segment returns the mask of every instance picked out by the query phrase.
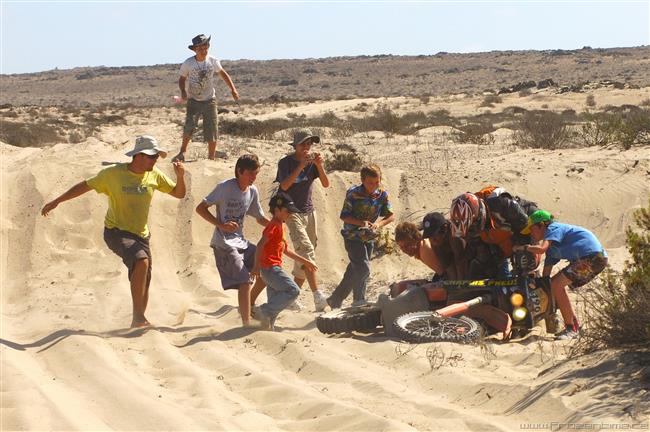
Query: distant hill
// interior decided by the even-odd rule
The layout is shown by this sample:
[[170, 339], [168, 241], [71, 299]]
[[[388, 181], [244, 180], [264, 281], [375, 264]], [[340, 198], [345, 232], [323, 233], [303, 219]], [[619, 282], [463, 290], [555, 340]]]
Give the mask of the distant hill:
[[[511, 87], [519, 83], [552, 80], [554, 85], [572, 87], [575, 92], [581, 83], [606, 80], [614, 81], [623, 86], [650, 86], [650, 46], [627, 48], [594, 49], [587, 47], [577, 50], [517, 51], [499, 51], [465, 54], [443, 53], [427, 56], [397, 56], [391, 55], [340, 57], [317, 59], [254, 61], [250, 60], [223, 61], [224, 66], [233, 79], [244, 101], [277, 100], [323, 100], [355, 97], [408, 96], [434, 96], [466, 92], [473, 93]], [[62, 105], [93, 106], [103, 104], [150, 106], [171, 105], [173, 96], [179, 93], [177, 84], [179, 63], [138, 67], [93, 67], [0, 76], [0, 104], [23, 105]], [[219, 87], [219, 101], [224, 102], [232, 100], [224, 84]]]

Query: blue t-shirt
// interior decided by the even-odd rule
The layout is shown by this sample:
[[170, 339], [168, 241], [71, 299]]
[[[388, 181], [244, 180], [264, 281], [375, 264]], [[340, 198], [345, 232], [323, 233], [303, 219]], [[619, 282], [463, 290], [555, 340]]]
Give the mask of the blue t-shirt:
[[586, 229], [581, 227], [557, 222], [552, 222], [547, 228], [544, 238], [552, 243], [546, 253], [545, 265], [554, 265], [562, 259], [572, 262], [589, 255], [601, 252], [607, 257], [603, 247], [593, 233]]
[[[314, 180], [319, 177], [318, 170], [315, 165], [310, 163], [304, 168], [286, 192], [290, 196], [301, 213], [311, 213], [314, 209], [312, 199], [312, 189]], [[291, 174], [301, 163], [291, 154], [281, 159], [278, 164], [278, 168], [275, 182], [281, 182], [288, 178]]]
[[242, 249], [247, 248], [248, 242], [243, 236], [244, 215], [250, 215], [257, 219], [264, 217], [264, 213], [260, 205], [258, 190], [254, 185], [249, 186], [245, 191], [241, 191], [235, 177], [218, 184], [215, 188], [203, 201], [209, 206], [215, 205], [217, 207], [216, 218], [222, 224], [230, 221], [234, 221], [238, 224], [239, 229], [232, 233], [223, 232], [215, 227], [210, 246], [223, 249], [231, 248]]

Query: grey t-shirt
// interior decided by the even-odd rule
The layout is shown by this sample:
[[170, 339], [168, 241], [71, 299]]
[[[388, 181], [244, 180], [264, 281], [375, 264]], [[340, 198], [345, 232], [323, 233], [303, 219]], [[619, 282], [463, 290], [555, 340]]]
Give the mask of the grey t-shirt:
[[231, 248], [244, 249], [248, 246], [248, 242], [244, 237], [243, 233], [244, 215], [250, 215], [257, 219], [264, 217], [264, 213], [260, 205], [258, 191], [254, 184], [242, 192], [238, 185], [236, 178], [232, 178], [218, 184], [212, 192], [202, 200], [209, 206], [215, 205], [217, 208], [216, 216], [219, 223], [225, 223], [231, 221], [238, 223], [239, 229], [232, 233], [221, 232], [216, 226], [213, 234], [210, 245], [217, 248]]
[[[319, 177], [318, 170], [314, 164], [309, 164], [303, 169], [294, 182], [286, 192], [292, 199], [297, 208], [303, 213], [309, 213], [313, 211], [312, 195], [313, 183], [315, 179]], [[276, 178], [276, 182], [281, 182], [285, 179], [290, 176], [293, 171], [300, 165], [299, 161], [291, 154], [281, 159], [278, 163], [278, 168]]]

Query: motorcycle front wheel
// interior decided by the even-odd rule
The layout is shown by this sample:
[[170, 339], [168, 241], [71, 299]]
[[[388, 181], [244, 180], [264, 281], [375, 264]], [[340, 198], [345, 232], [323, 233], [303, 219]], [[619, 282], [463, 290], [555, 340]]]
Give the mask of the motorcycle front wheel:
[[393, 324], [395, 330], [397, 334], [402, 340], [415, 343], [444, 341], [462, 343], [476, 343], [481, 337], [481, 328], [478, 322], [471, 318], [463, 316], [457, 317], [441, 318], [432, 311], [424, 311], [420, 312], [413, 312], [402, 315], [397, 318]]

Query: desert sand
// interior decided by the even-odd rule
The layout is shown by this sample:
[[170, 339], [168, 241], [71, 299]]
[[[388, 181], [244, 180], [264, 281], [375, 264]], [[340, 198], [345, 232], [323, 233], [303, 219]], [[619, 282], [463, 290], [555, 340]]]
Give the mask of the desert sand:
[[[2, 365], [1, 430], [321, 430], [490, 430], [552, 429], [561, 423], [648, 426], [650, 407], [647, 366], [643, 370], [632, 352], [606, 351], [576, 358], [567, 358], [571, 342], [556, 342], [539, 327], [524, 339], [503, 343], [492, 341], [482, 347], [447, 343], [411, 345], [385, 338], [382, 333], [326, 336], [315, 329], [313, 303], [306, 287], [300, 296], [306, 310], [281, 313], [277, 332], [239, 328], [236, 293], [222, 291], [209, 244], [212, 228], [193, 212], [196, 205], [217, 183], [232, 176], [236, 157], [250, 150], [266, 162], [257, 180], [263, 203], [271, 196], [277, 161], [290, 149], [282, 133], [275, 142], [224, 137], [220, 146], [230, 154], [226, 160], [206, 161], [204, 144], [192, 143], [186, 169], [188, 196], [180, 201], [162, 194], [155, 195], [150, 214], [154, 273], [147, 316], [157, 327], [146, 330], [129, 330], [131, 303], [125, 267], [105, 246], [102, 235], [106, 199], [92, 192], [59, 206], [48, 218], [40, 217], [40, 207], [75, 183], [96, 173], [106, 163], [126, 160], [136, 134], [152, 134], [174, 154], [180, 143], [180, 126], [169, 119], [179, 112], [153, 108], [149, 117], [130, 118], [126, 125], [102, 127], [100, 134], [77, 144], [62, 143], [42, 148], [21, 148], [2, 144], [2, 231]], [[650, 152], [646, 146], [624, 151], [609, 146], [550, 151], [517, 149], [509, 143], [507, 130], [498, 129], [494, 146], [451, 144], [442, 128], [430, 128], [412, 136], [386, 136], [379, 132], [352, 137], [347, 141], [384, 169], [384, 185], [389, 191], [398, 220], [419, 220], [427, 211], [446, 210], [455, 195], [495, 183], [539, 203], [565, 222], [585, 226], [598, 236], [609, 252], [611, 265], [620, 271], [626, 258], [625, 230], [631, 224], [634, 210], [647, 205], [650, 194]], [[330, 172], [331, 189], [315, 186], [314, 196], [319, 222], [318, 279], [328, 292], [339, 281], [347, 264], [338, 215], [346, 189], [358, 181], [358, 173]], [[427, 268], [399, 252], [373, 260], [369, 297], [373, 299], [394, 280], [429, 275]], [[636, 103], [649, 97], [649, 87], [638, 90], [611, 90], [596, 97], [603, 103]], [[311, 116], [362, 102], [349, 101], [301, 104], [290, 111]], [[475, 112], [480, 99], [448, 98], [430, 101], [453, 112]], [[579, 108], [585, 97], [564, 96], [545, 101], [552, 109]], [[250, 218], [244, 228], [249, 239], [257, 241], [262, 229]], [[281, 115], [269, 108], [249, 118]], [[328, 152], [335, 140], [324, 137], [321, 151]], [[157, 165], [173, 177], [168, 158]], [[383, 99], [407, 109], [410, 101]]]

